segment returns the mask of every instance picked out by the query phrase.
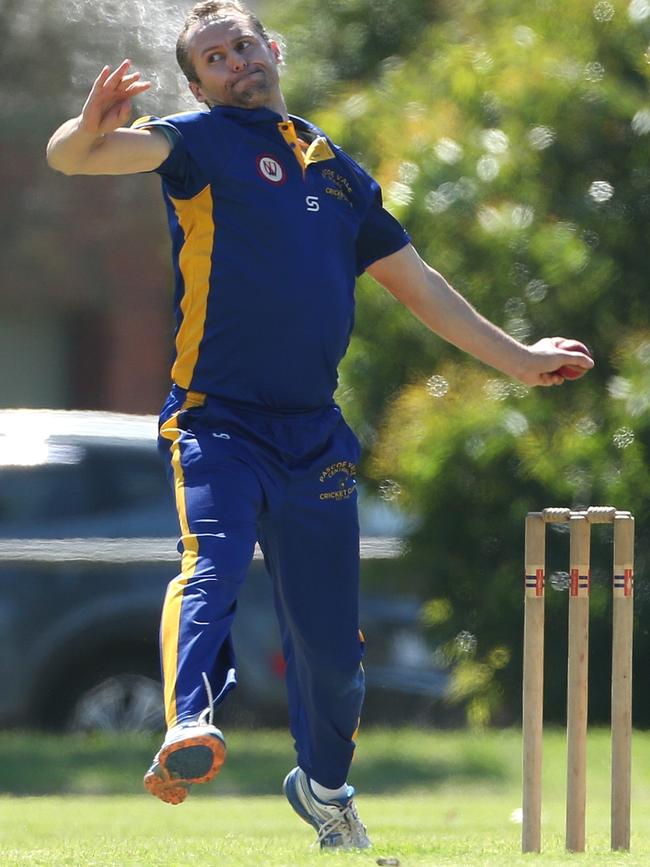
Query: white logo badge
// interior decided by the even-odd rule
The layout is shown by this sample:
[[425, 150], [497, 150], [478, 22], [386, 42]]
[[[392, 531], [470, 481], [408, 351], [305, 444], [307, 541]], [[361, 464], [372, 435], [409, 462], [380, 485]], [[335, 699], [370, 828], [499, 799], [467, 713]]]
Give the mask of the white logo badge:
[[261, 155], [257, 161], [257, 165], [258, 171], [263, 178], [268, 181], [275, 184], [282, 184], [285, 180], [285, 172], [282, 166], [274, 157], [267, 155]]

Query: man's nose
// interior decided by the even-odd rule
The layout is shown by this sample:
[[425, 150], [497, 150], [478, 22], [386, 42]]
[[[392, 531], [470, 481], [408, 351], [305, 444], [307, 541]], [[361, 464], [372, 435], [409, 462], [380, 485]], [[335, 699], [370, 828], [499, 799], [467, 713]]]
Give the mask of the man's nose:
[[233, 72], [238, 72], [246, 68], [247, 64], [245, 60], [241, 54], [236, 51], [232, 51], [229, 56], [229, 61], [230, 67]]

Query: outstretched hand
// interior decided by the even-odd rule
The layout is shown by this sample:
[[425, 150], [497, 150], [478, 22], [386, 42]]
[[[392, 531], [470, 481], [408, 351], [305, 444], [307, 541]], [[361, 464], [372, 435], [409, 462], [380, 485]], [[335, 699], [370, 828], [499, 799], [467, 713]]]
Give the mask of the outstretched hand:
[[[586, 372], [593, 368], [594, 362], [590, 355], [580, 350], [564, 348], [563, 344], [576, 344], [578, 341], [571, 341], [561, 337], [542, 338], [528, 348], [530, 354], [528, 370], [522, 379], [527, 385], [539, 385], [544, 386], [561, 385], [567, 377], [560, 370], [566, 367], [576, 369]], [[578, 374], [571, 377], [576, 379]]]
[[94, 83], [81, 113], [79, 126], [87, 132], [98, 136], [111, 132], [127, 123], [130, 116], [132, 98], [151, 88], [151, 82], [140, 82], [140, 72], [127, 73], [132, 62], [125, 59], [113, 72], [108, 65], [104, 67]]

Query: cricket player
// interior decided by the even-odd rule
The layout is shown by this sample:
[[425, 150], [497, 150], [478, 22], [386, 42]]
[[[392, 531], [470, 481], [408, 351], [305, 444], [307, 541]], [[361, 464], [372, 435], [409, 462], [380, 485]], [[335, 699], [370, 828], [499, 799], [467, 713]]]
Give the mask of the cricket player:
[[156, 172], [161, 176], [172, 242], [176, 328], [171, 391], [160, 417], [160, 447], [166, 457], [180, 521], [181, 572], [168, 586], [161, 621], [161, 650], [167, 735], [145, 778], [146, 789], [167, 803], [181, 803], [192, 784], [207, 782], [219, 771], [225, 756], [224, 736], [213, 723], [213, 710], [236, 684], [236, 661], [230, 635], [239, 591], [258, 541], [272, 582], [285, 659], [291, 730], [298, 761], [283, 783], [291, 807], [316, 829], [321, 847], [368, 848], [370, 841], [356, 811], [348, 775], [363, 698], [362, 640], [358, 623], [359, 547], [355, 478], [360, 446], [334, 401], [338, 365], [346, 351], [353, 325], [355, 277], [367, 271], [440, 337], [528, 386], [561, 385], [563, 364], [587, 370], [594, 362], [582, 351], [561, 351], [559, 338], [547, 338], [527, 347], [487, 321], [418, 255], [404, 229], [383, 207], [378, 183], [312, 123], [288, 114], [280, 83], [281, 48], [252, 13], [239, 3], [208, 0], [191, 9], [177, 43], [177, 57], [193, 94], [206, 110], [138, 120], [128, 128], [131, 99], [149, 88], [127, 61], [99, 73], [80, 115], [61, 125], [48, 144], [48, 164], [63, 173], [93, 175]]

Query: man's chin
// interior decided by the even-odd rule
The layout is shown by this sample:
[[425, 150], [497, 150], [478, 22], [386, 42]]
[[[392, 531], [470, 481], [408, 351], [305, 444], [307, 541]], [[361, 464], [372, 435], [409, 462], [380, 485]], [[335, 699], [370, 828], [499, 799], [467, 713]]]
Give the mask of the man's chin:
[[242, 107], [253, 108], [263, 107], [267, 103], [269, 96], [269, 92], [267, 87], [261, 87], [249, 86], [232, 92], [233, 99], [233, 103]]

